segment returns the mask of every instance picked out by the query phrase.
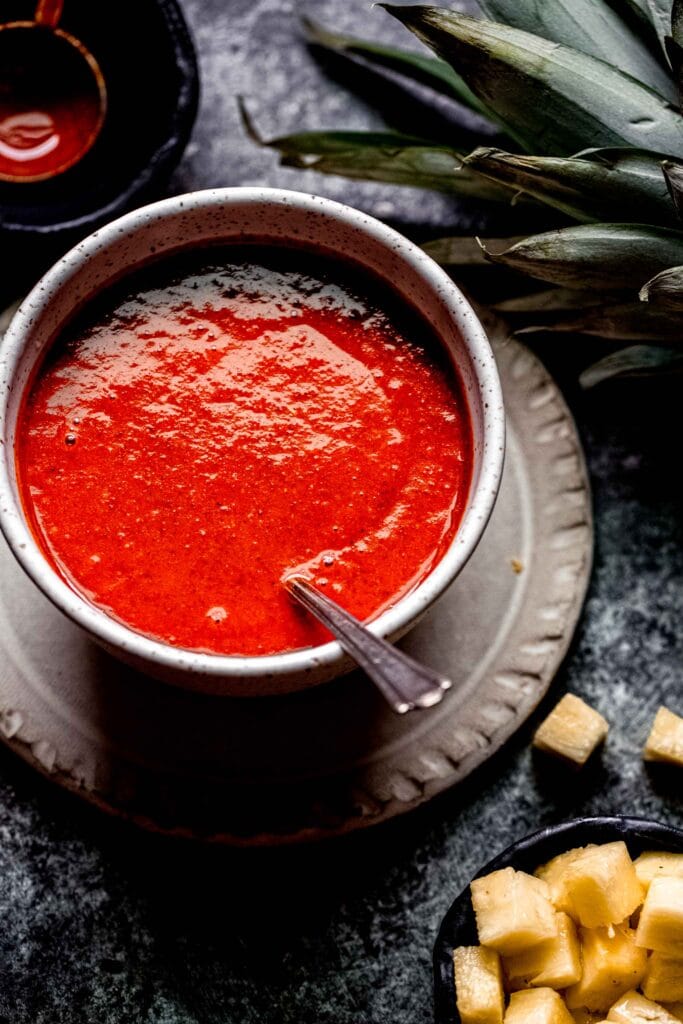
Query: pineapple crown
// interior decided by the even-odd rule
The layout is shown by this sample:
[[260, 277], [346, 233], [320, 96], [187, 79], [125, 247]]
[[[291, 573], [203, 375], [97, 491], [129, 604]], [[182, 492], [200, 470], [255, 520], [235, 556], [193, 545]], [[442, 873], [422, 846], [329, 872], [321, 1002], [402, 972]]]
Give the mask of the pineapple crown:
[[[517, 237], [482, 240], [463, 237], [436, 238], [424, 248], [446, 267], [498, 267], [544, 281], [546, 288], [497, 302], [494, 307], [519, 330], [589, 334], [616, 342], [611, 353], [583, 371], [582, 381], [587, 387], [613, 376], [647, 375], [683, 370], [678, 318], [683, 308], [683, 123], [680, 106], [683, 83], [683, 0], [528, 0], [478, 0], [481, 18], [437, 7], [380, 5], [431, 49], [416, 52], [329, 31], [305, 18], [306, 39], [320, 51], [388, 72], [470, 109], [480, 121], [483, 142], [498, 142], [472, 149], [425, 136], [417, 124], [415, 132], [307, 131], [263, 141], [242, 105], [243, 120], [252, 138], [279, 151], [283, 165], [400, 185], [420, 186], [497, 204], [513, 204], [521, 226]], [[545, 211], [552, 229], [526, 235], [522, 224], [534, 207]]]

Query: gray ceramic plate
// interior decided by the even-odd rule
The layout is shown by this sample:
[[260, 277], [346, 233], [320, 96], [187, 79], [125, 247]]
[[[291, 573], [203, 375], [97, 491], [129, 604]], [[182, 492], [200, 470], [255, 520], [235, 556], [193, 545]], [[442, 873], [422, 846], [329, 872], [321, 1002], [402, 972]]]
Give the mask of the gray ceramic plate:
[[572, 638], [584, 597], [591, 565], [592, 529], [589, 487], [579, 438], [565, 403], [549, 375], [529, 350], [498, 333], [494, 340], [505, 394], [509, 431], [506, 469], [498, 503], [484, 539], [458, 581], [403, 643], [409, 651], [452, 676], [455, 687], [439, 707], [399, 718], [389, 711], [365, 679], [356, 674], [287, 698], [237, 699], [194, 695], [140, 676], [107, 656], [53, 608], [24, 576], [3, 544], [0, 550], [0, 736], [24, 758], [60, 784], [105, 809], [154, 830], [233, 844], [252, 845], [302, 841], [369, 826], [414, 808], [460, 780], [494, 752], [524, 722], [548, 688]]

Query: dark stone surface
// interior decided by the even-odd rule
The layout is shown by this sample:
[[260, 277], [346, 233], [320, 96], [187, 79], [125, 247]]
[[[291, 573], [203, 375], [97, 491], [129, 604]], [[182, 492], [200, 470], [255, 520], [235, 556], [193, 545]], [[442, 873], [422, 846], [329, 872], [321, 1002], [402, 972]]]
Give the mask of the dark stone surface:
[[[6, 752], [0, 751], [0, 1023], [34, 1024], [424, 1024], [431, 1019], [430, 948], [446, 906], [480, 864], [500, 848], [538, 826], [578, 814], [622, 812], [682, 823], [681, 773], [647, 771], [638, 754], [658, 704], [683, 712], [683, 558], [679, 443], [682, 413], [679, 385], [632, 384], [605, 388], [583, 398], [575, 392], [567, 341], [554, 341], [542, 351], [563, 379], [587, 443], [595, 495], [597, 542], [595, 571], [586, 611], [570, 656], [536, 722], [567, 687], [584, 696], [609, 717], [613, 727], [606, 750], [595, 766], [572, 780], [536, 763], [528, 747], [533, 721], [471, 781], [414, 815], [367, 834], [309, 849], [242, 853], [194, 848], [144, 836], [103, 818], [52, 787]], [[351, 202], [420, 234], [458, 223], [463, 229], [481, 221], [480, 211], [444, 198], [277, 169], [275, 156], [245, 140], [238, 123], [233, 96], [243, 93], [265, 134], [305, 126], [365, 126], [381, 123], [362, 102], [321, 70], [296, 37], [296, 4], [282, 0], [186, 0], [201, 56], [205, 92], [194, 142], [172, 184], [175, 190], [222, 184], [264, 183], [309, 189]], [[308, 6], [321, 21], [400, 39], [401, 30], [363, 0], [321, 0]]]

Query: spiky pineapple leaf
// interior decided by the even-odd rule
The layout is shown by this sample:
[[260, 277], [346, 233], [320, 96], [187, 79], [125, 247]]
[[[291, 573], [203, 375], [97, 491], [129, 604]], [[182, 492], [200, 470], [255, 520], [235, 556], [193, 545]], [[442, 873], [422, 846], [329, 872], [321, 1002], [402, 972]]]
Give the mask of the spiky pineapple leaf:
[[653, 89], [672, 102], [677, 102], [677, 91], [670, 77], [645, 44], [604, 0], [545, 0], [541, 3], [536, 0], [479, 0], [479, 5], [486, 16], [493, 20], [534, 34], [550, 41], [562, 44], [605, 61]]
[[662, 162], [662, 168], [669, 192], [676, 210], [680, 219], [683, 220], [683, 166], [675, 162], [667, 161]]
[[672, 0], [647, 0], [650, 17], [665, 56], [667, 56], [667, 39], [671, 36], [672, 18]]
[[488, 238], [484, 240], [479, 240], [469, 236], [462, 237], [456, 236], [438, 238], [422, 245], [423, 250], [442, 266], [490, 266], [490, 262], [487, 257], [483, 246], [496, 248], [513, 246], [525, 236], [510, 238]]
[[268, 140], [257, 137], [259, 144], [280, 151], [281, 165], [351, 178], [407, 186], [418, 187], [494, 201], [509, 200], [512, 193], [463, 166], [460, 152], [445, 146], [438, 146], [394, 133], [312, 131], [297, 133]]
[[[676, 266], [662, 271], [647, 282], [640, 291], [639, 295], [642, 302], [648, 303], [658, 311], [679, 314], [683, 311], [683, 266]], [[681, 327], [680, 317], [676, 317], [677, 330], [683, 341], [683, 334]]]
[[531, 236], [501, 253], [486, 252], [493, 262], [561, 286], [585, 289], [615, 289], [636, 288], [663, 269], [683, 263], [683, 233], [649, 225], [627, 224], [593, 224], [569, 227]]
[[617, 302], [623, 297], [619, 292], [611, 293], [601, 292], [598, 297], [595, 291], [555, 287], [540, 291], [512, 297], [494, 304], [492, 308], [509, 316], [535, 314], [540, 315], [549, 314], [554, 318], [558, 312], [567, 312], [595, 308], [597, 303], [608, 302]]
[[329, 140], [329, 133], [312, 132], [272, 140], [267, 144], [281, 152], [281, 165], [355, 179], [422, 188], [485, 199], [498, 200], [509, 197], [509, 192], [503, 192], [474, 172], [464, 169], [457, 153], [450, 149], [424, 145], [399, 145], [389, 140], [345, 140]]
[[310, 18], [303, 16], [302, 21], [308, 42], [341, 55], [358, 56], [378, 66], [400, 74], [439, 93], [449, 96], [484, 117], [491, 118], [491, 112], [485, 107], [448, 63], [428, 54], [421, 54], [339, 33], [329, 31]]
[[580, 384], [587, 389], [612, 378], [623, 377], [644, 377], [673, 372], [683, 372], [683, 353], [666, 347], [643, 345], [638, 345], [625, 348], [611, 354], [584, 370], [580, 376]]
[[572, 158], [540, 157], [513, 154], [490, 147], [481, 147], [465, 158], [465, 165], [494, 181], [520, 191], [580, 221], [618, 221], [628, 218], [637, 208], [639, 221], [669, 226], [674, 221], [674, 212], [661, 167], [662, 157], [642, 150], [616, 149], [586, 151]]
[[654, 42], [654, 27], [652, 21], [648, 0], [611, 0], [611, 6], [623, 16], [631, 15], [635, 17], [640, 24], [641, 29], [651, 29]]
[[587, 147], [611, 147], [628, 146], [683, 157], [683, 119], [669, 104], [633, 79], [597, 59], [523, 31], [434, 7], [382, 5], [455, 68], [475, 94], [490, 108], [525, 149], [542, 154], [569, 155]]
[[673, 0], [671, 11], [671, 37], [665, 40], [668, 57], [678, 87], [679, 97], [679, 105], [683, 111], [683, 0]]
[[671, 36], [676, 43], [683, 46], [683, 4], [682, 0], [674, 0], [671, 9]]
[[516, 332], [521, 335], [539, 333], [585, 334], [611, 340], [636, 341], [654, 341], [680, 344], [683, 340], [679, 322], [664, 312], [653, 310], [636, 301], [611, 303], [594, 301], [594, 305], [571, 311], [555, 311], [551, 321], [528, 324]]

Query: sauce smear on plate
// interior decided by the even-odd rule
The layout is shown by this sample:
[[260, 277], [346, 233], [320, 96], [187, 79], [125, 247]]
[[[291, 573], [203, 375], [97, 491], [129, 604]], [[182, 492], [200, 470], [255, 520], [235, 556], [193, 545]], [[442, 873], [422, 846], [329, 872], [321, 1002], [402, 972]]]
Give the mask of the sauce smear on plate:
[[330, 258], [293, 249], [244, 246], [168, 258], [129, 278], [88, 308], [54, 345], [23, 402], [17, 463], [23, 500], [36, 537], [57, 571], [89, 600], [132, 628], [178, 647], [234, 655], [263, 655], [324, 643], [330, 635], [288, 596], [280, 582], [284, 573], [302, 571], [360, 619], [374, 618], [428, 575], [453, 538], [464, 510], [471, 479], [471, 427], [459, 381], [436, 339], [418, 315], [378, 281]]

